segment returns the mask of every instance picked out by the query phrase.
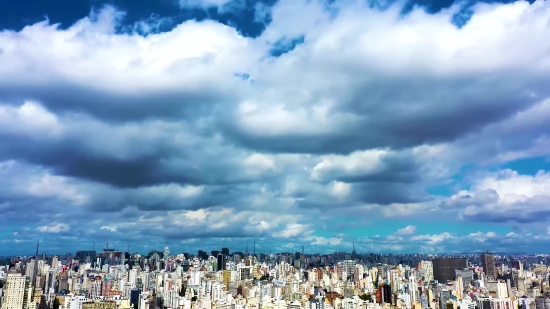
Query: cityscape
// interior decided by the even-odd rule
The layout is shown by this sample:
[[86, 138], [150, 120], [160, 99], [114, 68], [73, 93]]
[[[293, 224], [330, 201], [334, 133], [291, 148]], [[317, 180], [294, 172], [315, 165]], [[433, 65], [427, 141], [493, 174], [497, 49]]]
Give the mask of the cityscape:
[[0, 0], [0, 309], [550, 309], [550, 0]]
[[227, 248], [209, 252], [199, 250], [196, 254], [171, 252], [169, 246], [143, 254], [124, 252], [114, 249], [78, 251], [74, 254], [48, 256], [39, 252], [38, 244], [36, 255], [25, 257], [8, 257], [0, 259], [0, 297], [2, 309], [222, 309], [393, 309], [546, 309], [550, 303], [550, 255], [514, 255], [485, 252], [480, 254], [442, 255], [413, 254], [403, 255], [343, 252], [322, 255], [300, 252], [267, 253], [243, 252], [232, 252]]

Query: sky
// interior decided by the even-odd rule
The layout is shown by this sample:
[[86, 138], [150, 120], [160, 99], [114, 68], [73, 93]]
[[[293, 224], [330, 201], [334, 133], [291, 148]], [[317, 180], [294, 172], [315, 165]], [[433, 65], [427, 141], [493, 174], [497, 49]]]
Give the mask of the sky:
[[169, 246], [174, 253], [228, 247], [232, 250], [264, 252], [299, 251], [325, 253], [345, 251], [388, 253], [520, 252], [544, 253], [550, 244], [550, 2], [403, 1], [363, 0], [212, 0], [102, 1], [98, 0], [0, 1], [0, 254], [32, 255], [39, 240], [41, 253], [62, 254], [108, 247], [140, 253]]

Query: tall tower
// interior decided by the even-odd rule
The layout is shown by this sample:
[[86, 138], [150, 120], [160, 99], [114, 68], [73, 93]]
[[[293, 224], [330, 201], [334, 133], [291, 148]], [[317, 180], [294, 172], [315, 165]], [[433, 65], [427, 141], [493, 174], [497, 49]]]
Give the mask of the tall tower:
[[356, 259], [356, 250], [355, 248], [354, 241], [351, 243], [353, 244], [353, 248], [351, 254], [351, 259], [354, 260]]
[[38, 240], [36, 248], [36, 251], [34, 259], [33, 271], [31, 285], [34, 286], [36, 285], [36, 280], [38, 269], [38, 260], [39, 244], [39, 240]]
[[254, 237], [253, 248], [253, 255], [256, 256], [255, 251], [255, 239]]

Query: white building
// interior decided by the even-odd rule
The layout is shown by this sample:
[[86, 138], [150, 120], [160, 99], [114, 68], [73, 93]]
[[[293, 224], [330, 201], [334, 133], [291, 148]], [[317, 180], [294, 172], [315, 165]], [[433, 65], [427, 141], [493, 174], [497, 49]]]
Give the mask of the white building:
[[19, 309], [24, 308], [25, 298], [25, 294], [27, 286], [27, 277], [20, 274], [8, 274], [6, 283], [4, 288], [5, 292], [4, 296], [4, 300], [2, 304], [2, 309]]

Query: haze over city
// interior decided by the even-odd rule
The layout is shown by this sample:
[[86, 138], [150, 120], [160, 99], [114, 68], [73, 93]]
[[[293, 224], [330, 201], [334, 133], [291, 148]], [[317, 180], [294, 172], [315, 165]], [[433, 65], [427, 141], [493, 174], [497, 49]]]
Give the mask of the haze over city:
[[143, 254], [169, 246], [174, 254], [219, 250], [224, 247], [241, 252], [255, 244], [256, 253], [300, 252], [326, 254], [337, 252], [380, 253], [545, 253], [549, 245], [550, 153], [550, 3], [546, 1], [409, 1], [293, 0], [99, 1], [24, 0], [0, 3], [0, 256], [34, 256], [36, 243], [47, 256], [110, 248]]

